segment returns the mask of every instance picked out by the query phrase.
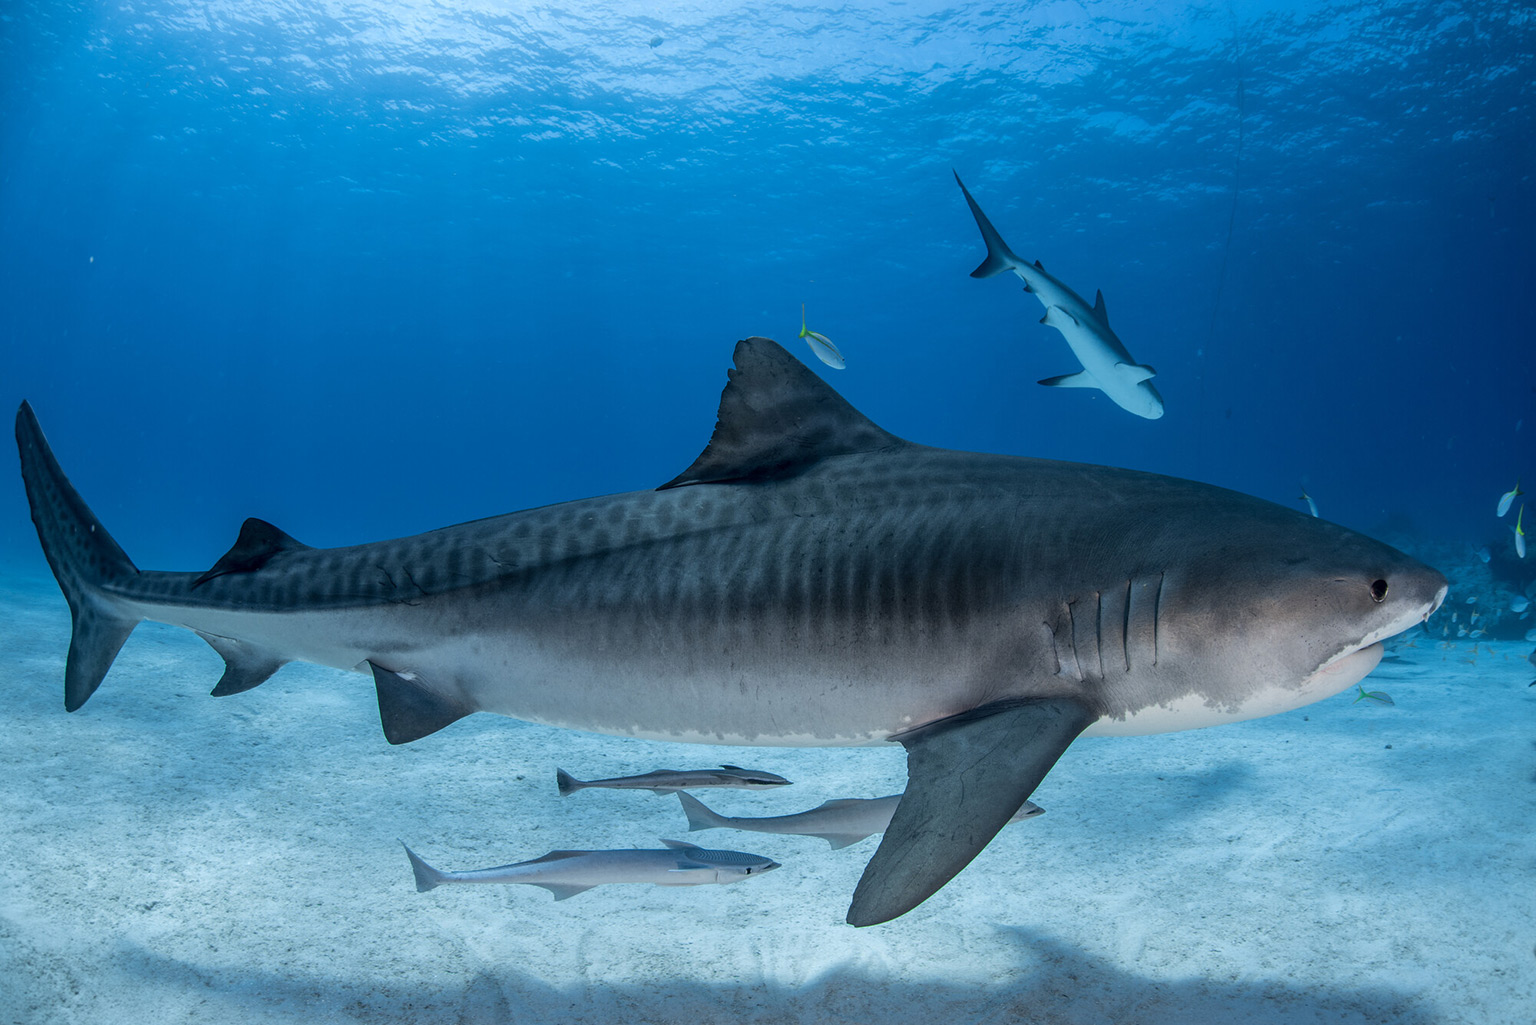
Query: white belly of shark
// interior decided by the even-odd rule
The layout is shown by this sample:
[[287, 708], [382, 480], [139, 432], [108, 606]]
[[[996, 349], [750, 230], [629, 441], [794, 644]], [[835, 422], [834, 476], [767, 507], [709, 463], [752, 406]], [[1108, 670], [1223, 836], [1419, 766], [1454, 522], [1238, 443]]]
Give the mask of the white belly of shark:
[[711, 743], [833, 745], [899, 742], [908, 750], [908, 788], [848, 910], [850, 923], [869, 926], [910, 911], [954, 876], [1012, 816], [1079, 733], [1150, 733], [1244, 719], [1300, 706], [1353, 685], [1375, 666], [1382, 640], [1419, 622], [1444, 598], [1444, 577], [1394, 549], [1311, 516], [1211, 486], [1122, 469], [925, 448], [880, 430], [771, 340], [741, 341], [711, 443], [686, 472], [659, 488], [527, 510], [401, 539], [334, 549], [313, 549], [263, 521], [247, 520], [234, 546], [206, 572], [138, 571], [65, 477], [26, 403], [16, 424], [24, 480], [41, 544], [71, 608], [74, 631], [65, 668], [65, 709], [76, 710], [94, 693], [135, 624], [146, 618], [196, 629], [226, 661], [214, 695], [239, 695], [295, 659], [371, 673], [387, 740], [410, 743], [477, 711], [614, 734]]
[[1341, 655], [1320, 667], [1294, 688], [1275, 687], [1257, 690], [1249, 700], [1237, 707], [1224, 707], [1194, 695], [1128, 713], [1122, 718], [1101, 718], [1084, 730], [1082, 736], [1136, 736], [1196, 729], [1244, 721], [1292, 710], [1328, 698], [1359, 683], [1379, 664], [1384, 650], [1379, 642]]

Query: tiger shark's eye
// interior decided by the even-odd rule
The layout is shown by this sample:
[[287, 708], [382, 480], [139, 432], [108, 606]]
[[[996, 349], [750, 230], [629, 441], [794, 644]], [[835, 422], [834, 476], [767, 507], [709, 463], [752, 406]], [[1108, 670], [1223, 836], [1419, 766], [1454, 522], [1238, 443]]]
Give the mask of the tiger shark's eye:
[[1388, 591], [1388, 584], [1386, 580], [1382, 579], [1378, 579], [1373, 581], [1370, 587], [1371, 598], [1376, 602], [1380, 603], [1384, 601]]

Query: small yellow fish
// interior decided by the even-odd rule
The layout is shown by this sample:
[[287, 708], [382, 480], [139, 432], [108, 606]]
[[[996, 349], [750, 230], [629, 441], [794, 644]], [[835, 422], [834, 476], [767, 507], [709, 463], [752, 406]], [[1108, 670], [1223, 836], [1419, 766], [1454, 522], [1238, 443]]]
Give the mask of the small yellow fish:
[[1515, 536], [1515, 544], [1518, 555], [1523, 560], [1526, 556], [1526, 549], [1525, 536], [1522, 525], [1523, 517], [1524, 503], [1522, 503], [1517, 519], [1517, 523], [1513, 529]]
[[825, 336], [819, 333], [808, 330], [805, 320], [805, 307], [802, 303], [802, 325], [798, 337], [805, 338], [812, 351], [823, 363], [836, 369], [846, 369], [846, 363], [843, 356], [834, 344]]
[[1391, 706], [1395, 704], [1393, 700], [1384, 692], [1380, 691], [1374, 691], [1368, 692], [1364, 691], [1363, 685], [1357, 685], [1359, 694], [1352, 703], [1357, 703], [1362, 700], [1369, 699], [1380, 704]]
[[1318, 509], [1314, 499], [1303, 488], [1298, 500], [1306, 502], [1310, 511], [1311, 516], [1315, 518], [1319, 517]]
[[1514, 499], [1523, 493], [1520, 487], [1518, 478], [1517, 482], [1513, 490], [1502, 495], [1497, 506], [1497, 515], [1502, 518], [1511, 506]]

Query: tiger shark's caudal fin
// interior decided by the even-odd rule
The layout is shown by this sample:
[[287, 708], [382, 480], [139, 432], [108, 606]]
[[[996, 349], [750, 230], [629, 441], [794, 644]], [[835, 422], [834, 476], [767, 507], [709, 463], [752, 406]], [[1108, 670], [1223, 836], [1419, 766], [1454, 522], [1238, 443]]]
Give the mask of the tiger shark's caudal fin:
[[73, 629], [65, 673], [65, 708], [72, 712], [82, 706], [100, 684], [122, 646], [140, 619], [111, 597], [107, 588], [138, 575], [137, 568], [104, 528], [63, 473], [28, 402], [22, 402], [16, 418], [16, 434], [26, 492], [43, 551], [71, 610]]

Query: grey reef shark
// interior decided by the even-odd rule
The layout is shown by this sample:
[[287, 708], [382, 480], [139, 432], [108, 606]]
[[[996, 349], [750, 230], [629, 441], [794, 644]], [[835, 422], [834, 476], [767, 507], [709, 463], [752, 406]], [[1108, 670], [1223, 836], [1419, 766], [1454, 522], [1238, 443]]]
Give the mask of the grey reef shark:
[[1339, 526], [1220, 487], [1125, 469], [932, 448], [900, 439], [875, 425], [773, 340], [739, 341], [711, 441], [692, 465], [660, 488], [579, 500], [466, 523], [402, 539], [329, 549], [311, 548], [260, 519], [246, 520], [232, 549], [204, 572], [138, 571], [65, 477], [27, 403], [15, 425], [32, 518], [74, 620], [65, 673], [65, 709], [78, 710], [93, 693], [136, 624], [145, 619], [187, 627], [206, 639], [227, 663], [213, 695], [239, 694], [296, 660], [371, 673], [386, 739], [413, 742], [477, 711], [616, 735], [718, 744], [811, 746], [901, 743], [907, 751], [908, 787], [857, 887], [846, 920], [863, 927], [912, 910], [958, 874], [1019, 809], [1071, 742], [1081, 734], [1147, 734], [1238, 721], [1296, 708], [1354, 686], [1379, 663], [1383, 640], [1422, 622], [1444, 598], [1446, 578], [1397, 550]]
[[1102, 291], [1098, 291], [1091, 307], [1072, 289], [1046, 271], [1040, 261], [1028, 262], [1014, 254], [956, 173], [955, 177], [987, 246], [987, 257], [970, 275], [984, 279], [1010, 270], [1024, 282], [1024, 290], [1035, 295], [1046, 309], [1039, 323], [1059, 330], [1084, 370], [1041, 380], [1037, 383], [1050, 387], [1099, 389], [1124, 410], [1147, 419], [1159, 419], [1165, 414], [1162, 398], [1150, 380], [1157, 373], [1151, 366], [1137, 364], [1110, 326]]

